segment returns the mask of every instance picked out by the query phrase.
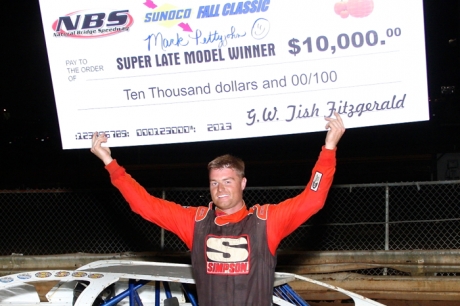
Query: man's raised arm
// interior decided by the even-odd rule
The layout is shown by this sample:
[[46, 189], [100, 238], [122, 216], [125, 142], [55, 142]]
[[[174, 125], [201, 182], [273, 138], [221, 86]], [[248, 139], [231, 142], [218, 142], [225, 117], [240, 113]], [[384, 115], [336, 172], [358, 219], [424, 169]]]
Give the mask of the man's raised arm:
[[107, 136], [103, 133], [93, 133], [91, 152], [103, 161], [110, 175], [112, 184], [119, 190], [134, 212], [140, 215], [145, 219], [163, 228], [176, 234], [191, 250], [193, 237], [194, 219], [196, 208], [187, 209], [178, 204], [155, 197], [151, 195], [120, 166], [111, 156], [111, 151], [109, 147], [102, 146], [102, 144], [107, 143]]

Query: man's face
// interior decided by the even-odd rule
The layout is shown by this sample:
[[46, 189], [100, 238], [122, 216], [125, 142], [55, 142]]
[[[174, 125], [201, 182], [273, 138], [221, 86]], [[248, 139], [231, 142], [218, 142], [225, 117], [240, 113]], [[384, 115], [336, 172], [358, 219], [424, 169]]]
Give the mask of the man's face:
[[213, 202], [216, 206], [227, 214], [231, 214], [239, 210], [243, 204], [242, 194], [246, 184], [246, 178], [241, 178], [234, 169], [228, 168], [223, 168], [221, 169], [212, 169], [209, 174], [210, 184], [210, 191]]

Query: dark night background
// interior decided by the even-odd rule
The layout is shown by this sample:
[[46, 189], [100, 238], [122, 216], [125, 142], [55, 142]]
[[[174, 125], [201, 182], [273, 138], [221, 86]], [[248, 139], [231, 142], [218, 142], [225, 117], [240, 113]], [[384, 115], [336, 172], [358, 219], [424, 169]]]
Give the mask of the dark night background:
[[[67, 188], [88, 188], [109, 186], [108, 176], [101, 162], [87, 150], [62, 150], [52, 86], [38, 0], [24, 1], [5, 1], [3, 13], [4, 26], [1, 32], [4, 36], [2, 47], [2, 96], [0, 101], [0, 189]], [[460, 152], [460, 99], [459, 95], [460, 47], [460, 6], [458, 0], [424, 0], [428, 83], [431, 121], [354, 129], [348, 129], [339, 145], [337, 174], [334, 184], [416, 181], [436, 180], [436, 154]], [[113, 155], [142, 184], [149, 187], [207, 187], [206, 163], [218, 155], [230, 152], [243, 158], [247, 165], [248, 186], [302, 185], [306, 183], [325, 136], [325, 132], [226, 141], [116, 148], [112, 150]], [[455, 94], [445, 95], [441, 94], [441, 86], [456, 86]]]

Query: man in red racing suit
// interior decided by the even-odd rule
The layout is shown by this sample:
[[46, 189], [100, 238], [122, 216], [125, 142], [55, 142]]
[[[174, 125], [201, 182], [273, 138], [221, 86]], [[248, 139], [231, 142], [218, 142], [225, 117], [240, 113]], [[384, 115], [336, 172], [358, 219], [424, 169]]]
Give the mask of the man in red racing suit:
[[228, 155], [221, 156], [210, 162], [208, 166], [210, 182], [210, 190], [212, 201], [207, 207], [184, 207], [178, 204], [161, 199], [152, 196], [141, 186], [113, 159], [109, 148], [100, 145], [108, 140], [103, 133], [93, 135], [93, 145], [91, 151], [103, 161], [110, 175], [113, 185], [117, 187], [135, 213], [165, 229], [175, 233], [187, 246], [191, 251], [193, 272], [197, 287], [199, 306], [232, 306], [251, 305], [258, 306], [271, 305], [276, 257], [276, 250], [281, 240], [292, 232], [323, 207], [332, 182], [336, 161], [335, 156], [336, 146], [345, 130], [340, 116], [335, 114], [336, 118], [326, 118], [328, 131], [326, 140], [312, 173], [311, 179], [303, 192], [297, 196], [276, 204], [256, 205], [247, 210], [242, 197], [246, 182], [244, 175], [244, 163], [238, 158]]

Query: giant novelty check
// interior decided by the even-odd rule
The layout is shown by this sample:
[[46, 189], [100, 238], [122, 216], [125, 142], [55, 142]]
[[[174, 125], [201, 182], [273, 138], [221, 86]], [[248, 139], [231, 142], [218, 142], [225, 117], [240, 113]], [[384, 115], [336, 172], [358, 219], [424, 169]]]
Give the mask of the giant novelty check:
[[234, 2], [219, 1], [149, 0], [40, 0], [41, 11], [63, 147], [67, 149], [90, 147], [92, 132], [105, 132], [110, 138], [110, 146], [123, 146], [204, 141], [324, 131], [324, 117], [339, 112], [348, 128], [429, 120], [422, 0], [258, 0]]

